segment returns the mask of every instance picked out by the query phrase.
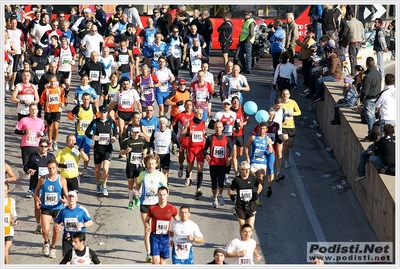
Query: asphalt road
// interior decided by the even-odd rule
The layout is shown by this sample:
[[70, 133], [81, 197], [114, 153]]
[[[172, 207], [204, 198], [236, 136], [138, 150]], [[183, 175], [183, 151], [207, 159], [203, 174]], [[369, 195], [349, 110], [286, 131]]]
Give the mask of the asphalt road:
[[[301, 96], [300, 89], [292, 93], [292, 98], [299, 103], [302, 113], [296, 120], [296, 139], [290, 156], [291, 168], [282, 170], [286, 177], [284, 181], [274, 183], [272, 196], [267, 198], [264, 191], [261, 197], [262, 207], [258, 207], [253, 238], [257, 241], [262, 258], [257, 264], [306, 264], [306, 242], [324, 241], [359, 242], [379, 241], [375, 235], [333, 155], [324, 149], [329, 146], [323, 136], [317, 138], [318, 127], [311, 127], [312, 122], [316, 117], [309, 100]], [[109, 197], [105, 198], [96, 196], [92, 162], [89, 171], [91, 178], [81, 179], [79, 203], [87, 207], [94, 221], [94, 225], [88, 229], [86, 244], [95, 251], [103, 264], [129, 264], [140, 263], [144, 266], [145, 254], [143, 242], [143, 230], [138, 208], [131, 211], [127, 209], [127, 183], [125, 177], [125, 160], [117, 158], [119, 148], [117, 144], [111, 165], [110, 178], [108, 185]], [[215, 247], [224, 246], [231, 240], [238, 236], [239, 226], [234, 214], [234, 206], [225, 192], [226, 205], [217, 209], [210, 208], [212, 203], [208, 164], [205, 165], [203, 197], [198, 201], [193, 198], [195, 187], [184, 187], [184, 180], [177, 177], [177, 159], [173, 156], [170, 173], [171, 192], [169, 201], [176, 206], [188, 205], [192, 212], [191, 219], [199, 225], [205, 239], [205, 243], [194, 247], [195, 264], [205, 264], [213, 259], [213, 251]], [[11, 250], [10, 259], [11, 264], [58, 264], [61, 259], [61, 238], [57, 246], [57, 259], [50, 259], [42, 255], [41, 250], [43, 242], [42, 236], [34, 234], [35, 224], [32, 199], [25, 198], [29, 180], [20, 173], [18, 181], [11, 185], [10, 196], [16, 199], [20, 224], [15, 230], [15, 241]], [[276, 94], [271, 90], [272, 70], [271, 58], [264, 58], [247, 78], [250, 84], [251, 90], [244, 93], [244, 100], [254, 100], [260, 109], [269, 109]], [[13, 167], [17, 174], [22, 171], [19, 146], [20, 137], [13, 134], [17, 119], [16, 106], [7, 99], [5, 103], [5, 147], [6, 161]], [[60, 149], [65, 146], [65, 136], [74, 132], [72, 122], [67, 121], [66, 114], [73, 106], [69, 105], [62, 115], [59, 144]], [[212, 57], [210, 63], [210, 71], [215, 75], [223, 68], [222, 57]], [[219, 98], [213, 98], [213, 114], [221, 108]], [[247, 129], [246, 139], [256, 123], [254, 117]], [[188, 80], [189, 76], [187, 70], [181, 70], [181, 76]], [[343, 183], [344, 189], [334, 191], [333, 186]], [[77, 87], [77, 77], [74, 73], [72, 88]], [[330, 174], [330, 178], [321, 178], [326, 173]], [[227, 259], [227, 263], [233, 263], [233, 259]], [[301, 86], [302, 77], [298, 78]]]

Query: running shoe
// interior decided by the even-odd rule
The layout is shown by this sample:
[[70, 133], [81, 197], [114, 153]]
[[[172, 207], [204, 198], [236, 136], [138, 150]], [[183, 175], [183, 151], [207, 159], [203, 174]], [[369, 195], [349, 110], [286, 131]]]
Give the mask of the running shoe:
[[182, 178], [183, 174], [183, 168], [179, 168], [178, 173], [178, 178]]
[[224, 206], [225, 205], [225, 201], [224, 200], [223, 195], [219, 195], [218, 197], [218, 201], [221, 206]]
[[272, 195], [272, 189], [270, 188], [269, 187], [266, 193], [266, 196], [269, 197]]
[[128, 209], [131, 210], [133, 210], [133, 205], [134, 205], [133, 201], [130, 201], [128, 205]]
[[152, 257], [149, 255], [147, 255], [146, 258], [146, 263], [152, 263]]
[[108, 192], [107, 187], [103, 187], [102, 192], [103, 196], [107, 197], [108, 196]]
[[215, 198], [212, 204], [213, 209], [214, 208], [218, 208], [218, 200], [216, 199]]
[[43, 254], [47, 256], [50, 254], [50, 242], [48, 243], [43, 244], [42, 251]]
[[56, 258], [56, 249], [55, 248], [51, 248], [49, 254], [49, 258]]
[[203, 194], [200, 188], [196, 190], [198, 191], [195, 192], [195, 198], [198, 198], [202, 196]]
[[32, 198], [33, 192], [30, 190], [28, 190], [26, 196], [26, 198]]
[[284, 167], [285, 169], [286, 167], [286, 169], [290, 167], [290, 164], [288, 160], [285, 160]]
[[57, 152], [58, 148], [57, 142], [53, 142], [52, 148], [55, 152], [56, 150]]
[[135, 206], [138, 207], [140, 206], [140, 198], [138, 197], [133, 198], [135, 199]]
[[88, 178], [89, 177], [88, 172], [86, 168], [85, 167], [82, 171], [81, 176], [84, 178]]
[[42, 232], [42, 228], [41, 224], [37, 224], [36, 231], [35, 229], [35, 234], [41, 234]]
[[191, 186], [192, 184], [192, 179], [190, 178], [186, 178], [185, 181], [185, 186]]
[[227, 186], [231, 185], [231, 181], [228, 175], [226, 178], [225, 176], [225, 183]]
[[278, 172], [276, 176], [276, 181], [278, 182], [285, 179], [285, 176], [279, 172]]
[[97, 195], [101, 195], [102, 193], [102, 186], [101, 185], [97, 185]]

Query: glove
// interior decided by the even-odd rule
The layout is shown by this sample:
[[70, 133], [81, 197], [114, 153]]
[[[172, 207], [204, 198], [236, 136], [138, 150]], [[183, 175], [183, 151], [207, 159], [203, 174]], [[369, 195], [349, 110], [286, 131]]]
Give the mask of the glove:
[[237, 195], [233, 194], [231, 195], [230, 196], [231, 201], [234, 201], [235, 203]]
[[259, 194], [257, 192], [253, 192], [252, 195], [252, 201], [257, 201], [259, 197]]
[[182, 100], [177, 102], [176, 101], [176, 105], [179, 106], [183, 105], [183, 101]]
[[59, 167], [62, 168], [66, 169], [67, 167], [67, 165], [65, 164], [61, 164], [60, 162]]

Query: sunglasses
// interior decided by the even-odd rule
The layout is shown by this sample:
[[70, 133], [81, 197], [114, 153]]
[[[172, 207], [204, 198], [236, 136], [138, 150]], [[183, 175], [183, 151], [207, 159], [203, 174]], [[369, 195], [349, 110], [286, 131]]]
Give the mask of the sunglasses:
[[148, 112], [152, 112], [154, 110], [145, 110]]
[[48, 145], [41, 145], [38, 147], [44, 148], [48, 148]]
[[181, 87], [183, 85], [184, 86], [187, 84], [179, 84]]
[[52, 26], [56, 27], [60, 26], [57, 24], [52, 24]]
[[173, 31], [173, 33], [179, 33], [179, 31]]

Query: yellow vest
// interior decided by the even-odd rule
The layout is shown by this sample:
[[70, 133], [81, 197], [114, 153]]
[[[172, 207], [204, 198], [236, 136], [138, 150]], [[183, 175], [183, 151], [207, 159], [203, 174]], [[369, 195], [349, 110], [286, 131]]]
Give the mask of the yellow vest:
[[88, 110], [85, 110], [82, 105], [80, 106], [78, 114], [77, 113], [78, 120], [76, 130], [77, 128], [77, 134], [80, 136], [85, 135], [85, 132], [90, 123], [93, 119], [95, 115], [94, 115], [93, 111], [92, 104], [90, 104]]
[[60, 172], [61, 176], [66, 177], [64, 178], [70, 179], [78, 176], [79, 174], [78, 168], [80, 159], [80, 155], [78, 156], [73, 156], [69, 147], [67, 147], [59, 151], [56, 157], [57, 162], [63, 164], [67, 165], [67, 168], [61, 168]]
[[[242, 30], [239, 38], [240, 40], [240, 42], [246, 40], [249, 35], [250, 29], [250, 24], [256, 21], [252, 18], [248, 18], [244, 23], [242, 27]], [[255, 37], [255, 33], [253, 33], [253, 36], [250, 41], [252, 43], [254, 43]]]
[[10, 197], [8, 197], [8, 200], [7, 205], [4, 206], [4, 236], [9, 236], [11, 235], [12, 223], [12, 218], [11, 209], [12, 203]]

